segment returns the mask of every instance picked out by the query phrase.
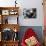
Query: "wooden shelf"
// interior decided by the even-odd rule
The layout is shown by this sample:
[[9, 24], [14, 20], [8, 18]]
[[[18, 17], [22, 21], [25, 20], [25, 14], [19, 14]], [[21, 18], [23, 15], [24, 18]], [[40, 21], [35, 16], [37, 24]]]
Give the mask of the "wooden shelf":
[[[19, 42], [19, 40], [14, 40], [16, 41], [9, 40], [11, 41], [3, 41], [4, 42], [6, 43], [11, 42], [9, 43], [15, 42]], [[2, 41], [1, 41], [1, 42], [2, 42]]]
[[[7, 23], [8, 25], [8, 18], [5, 19], [5, 17], [13, 16], [16, 17], [17, 15], [17, 23], [18, 25], [18, 21], [19, 11], [19, 7], [0, 7], [0, 9], [1, 21], [2, 24], [6, 23]], [[17, 12], [16, 15], [14, 12]], [[14, 14], [10, 13], [11, 12], [13, 12], [13, 13]], [[4, 22], [5, 23], [3, 23], [3, 22]], [[6, 21], [7, 21], [7, 22], [6, 22]]]
[[12, 10], [10, 9], [16, 9], [16, 10], [20, 8], [18, 7], [0, 7], [0, 10], [8, 10], [6, 9], [10, 10], [8, 9]]
[[[0, 7], [0, 20], [1, 20], [1, 24], [0, 23], [1, 41], [0, 41], [0, 46], [18, 46], [18, 42], [20, 41], [17, 39], [17, 41], [16, 41], [16, 38], [15, 41], [12, 40], [14, 39], [14, 36], [13, 39], [11, 39], [9, 41], [5, 41], [4, 39], [2, 39], [3, 37], [2, 37], [2, 34], [4, 29], [8, 28], [8, 29], [11, 29], [10, 31], [14, 31], [14, 34], [16, 32], [18, 33], [20, 27], [19, 27], [19, 24], [18, 24], [18, 16], [19, 16], [19, 12], [18, 11], [19, 11], [19, 7]], [[8, 18], [7, 17], [11, 16], [11, 17], [13, 16], [16, 17], [17, 16], [16, 20], [17, 19], [16, 23], [17, 22], [17, 24], [10, 24], [8, 23]], [[16, 36], [17, 38], [19, 38]], [[12, 12], [10, 13], [10, 12]], [[17, 13], [16, 12], [17, 12]], [[16, 13], [16, 14], [15, 13]], [[6, 18], [6, 19], [5, 18]], [[16, 34], [17, 35], [17, 34]], [[11, 37], [12, 38], [12, 37]]]
[[4, 41], [6, 42], [2, 41], [4, 42], [0, 42], [0, 45], [5, 46], [18, 46], [18, 41]]
[[13, 30], [13, 32], [15, 28], [16, 29], [18, 33], [19, 29], [19, 25], [18, 24], [14, 25], [16, 24], [1, 24], [0, 27], [1, 27], [1, 31], [6, 28], [9, 28]]

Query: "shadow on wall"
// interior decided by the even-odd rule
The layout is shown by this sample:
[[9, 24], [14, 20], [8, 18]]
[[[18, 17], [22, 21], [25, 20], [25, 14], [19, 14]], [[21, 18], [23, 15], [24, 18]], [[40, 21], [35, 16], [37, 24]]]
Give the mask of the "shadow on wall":
[[36, 32], [38, 38], [41, 43], [43, 43], [43, 33], [42, 26], [21, 26], [20, 29], [19, 35], [20, 43], [22, 39], [26, 30], [29, 28], [31, 28], [35, 31], [33, 32]]

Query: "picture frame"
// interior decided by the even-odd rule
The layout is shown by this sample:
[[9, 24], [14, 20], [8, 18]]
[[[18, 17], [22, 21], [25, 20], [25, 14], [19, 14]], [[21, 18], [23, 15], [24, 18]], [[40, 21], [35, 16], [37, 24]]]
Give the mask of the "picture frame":
[[17, 15], [19, 13], [15, 10], [10, 10], [9, 13], [11, 15]]
[[9, 10], [2, 10], [2, 15], [9, 15]]
[[36, 18], [37, 16], [37, 9], [35, 8], [28, 8], [30, 9], [25, 8], [24, 7], [23, 12], [24, 19], [28, 18], [28, 19], [32, 18]]

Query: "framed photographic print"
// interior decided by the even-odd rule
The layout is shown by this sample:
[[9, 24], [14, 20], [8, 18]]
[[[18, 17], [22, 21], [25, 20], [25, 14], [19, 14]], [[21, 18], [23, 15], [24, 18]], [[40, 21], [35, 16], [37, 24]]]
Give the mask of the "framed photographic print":
[[9, 15], [9, 10], [2, 10], [2, 15]]
[[17, 15], [18, 11], [14, 10], [10, 10], [9, 14], [12, 15]]
[[37, 13], [36, 9], [37, 10], [36, 8], [32, 8], [28, 9], [24, 8], [23, 10], [23, 14], [24, 18], [36, 18]]

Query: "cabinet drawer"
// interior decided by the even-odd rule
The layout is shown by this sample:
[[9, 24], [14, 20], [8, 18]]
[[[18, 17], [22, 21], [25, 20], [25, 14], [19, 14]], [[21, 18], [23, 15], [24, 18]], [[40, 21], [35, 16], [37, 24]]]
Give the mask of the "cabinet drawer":
[[2, 46], [18, 46], [18, 42], [4, 42], [3, 41]]

